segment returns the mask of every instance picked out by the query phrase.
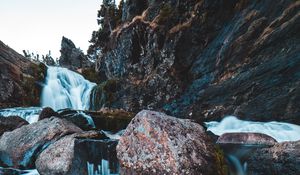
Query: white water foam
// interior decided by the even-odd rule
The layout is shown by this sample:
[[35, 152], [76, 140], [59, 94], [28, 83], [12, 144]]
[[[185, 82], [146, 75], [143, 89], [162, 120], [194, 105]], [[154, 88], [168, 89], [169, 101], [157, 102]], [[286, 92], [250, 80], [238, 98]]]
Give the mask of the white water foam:
[[39, 175], [38, 171], [36, 169], [34, 170], [24, 170], [24, 172], [20, 174], [23, 175]]
[[88, 110], [90, 106], [90, 94], [92, 89], [96, 84], [91, 82], [87, 80], [81, 75], [65, 68], [57, 67], [48, 67], [47, 72], [46, 82], [42, 92], [41, 101], [43, 107], [50, 107], [56, 110], [68, 108], [80, 110]]
[[225, 133], [242, 132], [253, 132], [266, 134], [272, 137], [278, 141], [278, 142], [291, 141], [295, 141], [300, 140], [300, 126], [293, 124], [273, 121], [271, 122], [264, 122], [244, 121], [239, 119], [233, 116], [229, 116], [225, 118], [220, 122], [213, 121], [211, 122], [206, 122], [207, 130], [213, 132], [214, 134], [219, 136]]
[[103, 133], [109, 138], [115, 140], [119, 140], [125, 131], [126, 130], [121, 130], [116, 133], [113, 133], [109, 131], [104, 131], [102, 130]]
[[37, 122], [39, 115], [42, 109], [43, 108], [37, 107], [23, 107], [25, 108], [21, 107], [16, 107], [18, 108], [13, 108], [1, 109], [0, 112], [0, 116], [6, 117], [13, 116], [18, 116], [24, 119], [30, 123], [32, 123]]
[[111, 170], [109, 168], [109, 161], [102, 159], [101, 164], [102, 165], [95, 166], [94, 164], [87, 162], [88, 175], [118, 175], [118, 173], [116, 174], [111, 173]]
[[91, 116], [86, 114], [83, 112], [77, 112], [80, 114], [87, 120], [89, 126], [93, 128], [96, 128], [94, 121]]

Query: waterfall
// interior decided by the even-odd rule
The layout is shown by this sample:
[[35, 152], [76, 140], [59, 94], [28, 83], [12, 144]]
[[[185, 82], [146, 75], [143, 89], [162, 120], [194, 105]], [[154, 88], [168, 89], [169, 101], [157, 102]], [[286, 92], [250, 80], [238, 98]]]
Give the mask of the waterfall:
[[272, 137], [278, 141], [278, 142], [291, 141], [295, 141], [300, 140], [300, 126], [293, 124], [281, 122], [271, 121], [273, 122], [262, 122], [246, 121], [240, 120], [233, 116], [229, 116], [225, 118], [220, 122], [213, 121], [211, 122], [206, 122], [207, 130], [212, 132], [216, 135], [221, 135], [225, 133], [240, 132], [254, 132], [259, 133], [266, 134]]
[[42, 92], [41, 101], [42, 107], [50, 107], [56, 110], [68, 108], [82, 110], [88, 110], [90, 106], [90, 95], [92, 88], [97, 84], [87, 81], [84, 77], [79, 74], [69, 70], [65, 68], [57, 67], [48, 67], [47, 72], [46, 82]]

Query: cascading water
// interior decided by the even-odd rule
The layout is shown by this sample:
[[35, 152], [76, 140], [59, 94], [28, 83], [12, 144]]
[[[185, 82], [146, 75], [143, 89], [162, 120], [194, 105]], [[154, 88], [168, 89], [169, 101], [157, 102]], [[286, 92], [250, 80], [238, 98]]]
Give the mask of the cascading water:
[[42, 108], [38, 107], [26, 107], [28, 108], [16, 107], [18, 108], [14, 108], [2, 109], [0, 111], [0, 116], [6, 117], [13, 116], [18, 116], [26, 120], [30, 123], [36, 122], [38, 119], [39, 113], [41, 112]]
[[233, 116], [229, 116], [225, 118], [220, 122], [213, 121], [211, 122], [206, 122], [207, 130], [210, 131], [219, 136], [225, 133], [240, 132], [253, 132], [265, 134], [271, 136], [279, 142], [290, 141], [295, 141], [300, 140], [300, 126], [293, 124], [273, 121], [271, 122], [262, 122], [246, 121], [240, 120]]
[[[207, 130], [219, 136], [225, 133], [234, 133], [238, 132], [253, 133], [260, 133], [268, 135], [274, 138], [277, 142], [294, 141], [300, 140], [300, 126], [293, 124], [281, 122], [271, 121], [273, 122], [262, 122], [246, 121], [240, 120], [233, 116], [229, 116], [225, 118], [220, 122], [213, 121], [211, 122], [206, 122]], [[228, 153], [226, 157], [230, 166], [235, 171], [230, 171], [230, 175], [247, 175], [247, 162], [243, 161], [243, 156], [250, 154], [252, 150], [258, 148], [253, 145], [244, 145], [246, 146], [238, 145], [240, 146], [235, 148], [235, 152]]]
[[48, 67], [46, 81], [45, 85], [42, 92], [41, 101], [42, 107], [50, 107], [56, 110], [67, 108], [82, 110], [87, 110], [90, 106], [90, 94], [92, 89], [96, 84], [88, 81], [81, 75], [69, 70], [65, 68], [57, 67]]

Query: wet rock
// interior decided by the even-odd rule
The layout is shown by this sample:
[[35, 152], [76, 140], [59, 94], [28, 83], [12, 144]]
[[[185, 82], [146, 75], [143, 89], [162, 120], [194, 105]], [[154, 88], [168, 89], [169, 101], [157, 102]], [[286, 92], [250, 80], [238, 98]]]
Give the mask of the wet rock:
[[61, 55], [59, 61], [60, 66], [65, 67], [72, 70], [76, 70], [80, 68], [87, 67], [91, 66], [91, 64], [87, 58], [82, 51], [78, 48], [76, 48], [75, 44], [69, 39], [65, 37], [62, 38], [61, 47], [61, 51], [60, 49]]
[[0, 139], [0, 160], [6, 164], [11, 167], [20, 168], [30, 168], [34, 167], [34, 162], [39, 153], [49, 145], [53, 142], [66, 135], [83, 131], [69, 121], [53, 117], [51, 118], [45, 119], [35, 123], [28, 125], [22, 127], [10, 132], [5, 132]]
[[298, 142], [288, 142], [278, 143], [272, 147], [268, 148], [258, 149], [252, 152], [252, 153], [248, 159], [246, 160], [247, 164], [247, 174], [260, 175], [270, 174], [275, 175], [279, 175], [283, 174], [288, 175], [292, 175], [299, 174], [300, 170], [300, 158], [299, 160], [300, 154], [300, 141], [296, 141]]
[[88, 115], [82, 111], [70, 110], [65, 110], [59, 114], [61, 118], [63, 118], [71, 122], [83, 130], [91, 130], [96, 129], [95, 123], [90, 115]]
[[265, 134], [257, 133], [225, 133], [220, 136], [217, 141], [218, 144], [236, 144], [253, 145], [257, 145], [272, 146], [276, 143], [278, 142], [273, 138], [272, 137]]
[[274, 138], [268, 135], [259, 133], [226, 133], [221, 135], [218, 139], [216, 143], [220, 146], [225, 154], [230, 168], [232, 172], [236, 172], [232, 174], [239, 174], [238, 171], [240, 171], [235, 162], [235, 160], [237, 160], [243, 164], [247, 164], [247, 159], [255, 150], [264, 148], [268, 148], [276, 144], [277, 142]]
[[53, 109], [49, 107], [44, 107], [46, 108], [43, 108], [39, 116], [39, 119], [37, 120], [41, 120], [47, 118], [51, 118], [52, 116], [55, 117], [59, 117], [58, 113], [53, 110]]
[[64, 118], [72, 122], [76, 125], [85, 130], [89, 130], [94, 129], [109, 131], [113, 132], [117, 132], [121, 130], [126, 128], [129, 123], [134, 116], [134, 114], [123, 110], [117, 109], [110, 109], [104, 108], [98, 111], [83, 111], [67, 109], [61, 110], [58, 111], [60, 117]]
[[74, 174], [88, 174], [88, 167], [87, 163], [94, 164], [97, 168], [97, 165], [101, 164], [102, 159], [109, 160], [109, 168], [111, 169], [111, 173], [116, 173], [118, 168], [115, 148], [117, 143], [116, 141], [102, 140], [98, 140], [106, 137], [101, 133], [93, 131], [88, 132], [78, 133], [63, 137], [55, 143], [51, 145], [40, 154], [35, 163], [39, 173], [46, 175], [59, 174], [69, 175]]
[[87, 111], [86, 113], [90, 115], [92, 118], [95, 124], [96, 128], [107, 131], [116, 132], [126, 128], [134, 116], [134, 113], [129, 112], [119, 109], [106, 109], [104, 108], [98, 111]]
[[216, 151], [214, 146], [209, 137], [205, 133], [204, 129], [198, 124], [194, 123], [189, 120], [179, 119], [157, 112], [143, 110], [137, 114], [128, 126], [120, 140], [117, 149], [117, 154], [124, 174], [128, 173], [163, 174], [221, 174], [222, 172], [219, 168], [216, 159]]
[[0, 137], [4, 132], [13, 131], [15, 129], [19, 128], [24, 125], [28, 125], [29, 123], [25, 120], [20, 117], [17, 116], [3, 117], [0, 116]]

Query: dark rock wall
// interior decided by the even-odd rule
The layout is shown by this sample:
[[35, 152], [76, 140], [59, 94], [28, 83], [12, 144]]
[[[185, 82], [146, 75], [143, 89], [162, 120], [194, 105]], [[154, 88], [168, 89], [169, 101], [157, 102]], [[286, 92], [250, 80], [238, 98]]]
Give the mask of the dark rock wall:
[[86, 55], [84, 55], [83, 51], [78, 48], [76, 48], [75, 44], [69, 39], [63, 36], [62, 38], [61, 45], [61, 51], [60, 49], [61, 55], [59, 59], [59, 65], [63, 67], [65, 67], [72, 70], [76, 70], [80, 68], [90, 67], [91, 65]]
[[[142, 109], [150, 109], [161, 110], [178, 117], [197, 119], [201, 121], [206, 120], [221, 119], [224, 115], [233, 114], [245, 119], [258, 120], [278, 120], [299, 123], [300, 101], [300, 43], [300, 2], [292, 0], [281, 1], [277, 0], [236, 0], [232, 1], [218, 0], [187, 0], [149, 1], [145, 3], [148, 7], [139, 7], [145, 11], [141, 12], [131, 12], [128, 5], [138, 6], [137, 2], [133, 1], [127, 2], [126, 17], [124, 22], [111, 33], [109, 41], [97, 61], [96, 69], [109, 79], [119, 80], [121, 85], [115, 93], [115, 101], [109, 104], [113, 107], [120, 107], [136, 112]], [[133, 14], [139, 16], [129, 17]]]
[[30, 61], [0, 41], [0, 108], [8, 107], [23, 106], [35, 106], [39, 105], [40, 101], [39, 99], [42, 87], [40, 86], [44, 80], [46, 73], [46, 66], [43, 64], [34, 63]]

